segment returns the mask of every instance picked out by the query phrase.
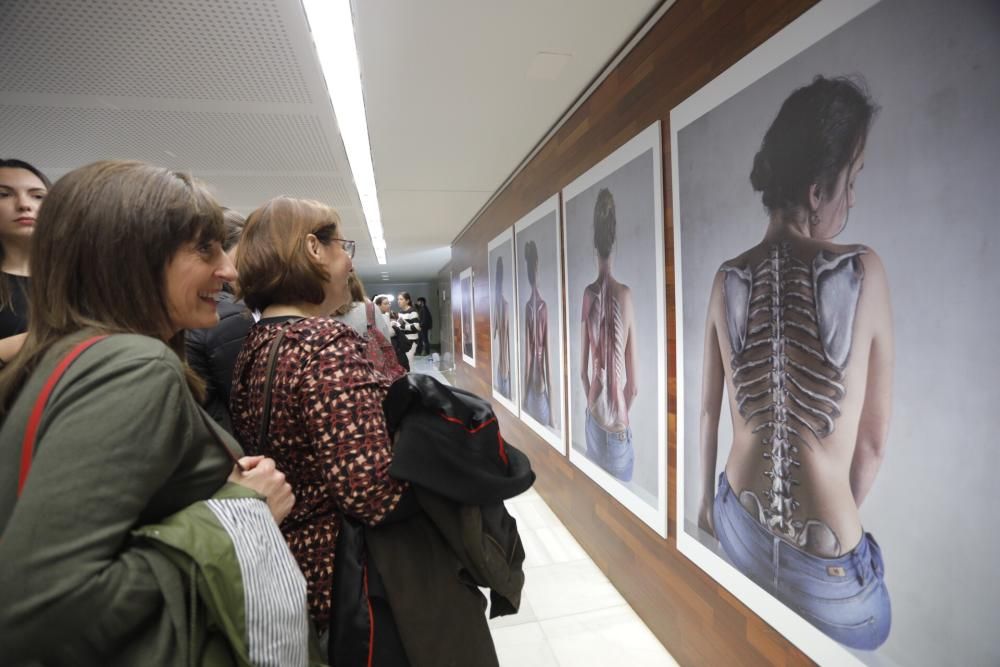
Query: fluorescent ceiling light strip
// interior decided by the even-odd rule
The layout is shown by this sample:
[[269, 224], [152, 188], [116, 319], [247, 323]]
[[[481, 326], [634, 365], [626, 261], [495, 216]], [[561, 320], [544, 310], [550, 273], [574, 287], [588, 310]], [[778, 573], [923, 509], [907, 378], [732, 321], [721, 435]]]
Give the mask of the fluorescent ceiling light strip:
[[351, 9], [350, 0], [303, 0], [303, 4], [342, 136], [374, 250], [379, 264], [386, 264], [386, 249], [373, 168]]

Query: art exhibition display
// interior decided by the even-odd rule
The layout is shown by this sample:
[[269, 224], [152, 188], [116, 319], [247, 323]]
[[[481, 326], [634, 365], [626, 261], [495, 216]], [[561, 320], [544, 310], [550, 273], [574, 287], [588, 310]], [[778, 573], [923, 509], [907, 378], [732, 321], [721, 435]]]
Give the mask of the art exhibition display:
[[677, 323], [677, 548], [820, 665], [1000, 665], [999, 573], [991, 558], [999, 546], [991, 440], [1000, 428], [1000, 418], [992, 407], [1000, 266], [990, 249], [1000, 246], [994, 196], [1000, 152], [999, 4], [986, 0], [963, 2], [960, 10], [933, 0], [823, 1], [670, 112]]
[[568, 336], [568, 422], [570, 461], [659, 534], [666, 536], [666, 359], [662, 173], [660, 124], [656, 122], [563, 188], [563, 232], [567, 295], [565, 299]]
[[472, 268], [470, 267], [461, 272], [459, 276], [459, 297], [461, 324], [461, 351], [463, 361], [472, 366], [476, 366], [475, 351], [475, 331], [474, 320], [473, 275]]
[[509, 228], [488, 243], [488, 263], [490, 306], [490, 338], [492, 381], [492, 396], [516, 416], [519, 412], [518, 405], [519, 386], [515, 368], [517, 357], [517, 323], [515, 307], [514, 237], [513, 228]]
[[522, 422], [560, 452], [565, 454], [563, 400], [565, 394], [563, 369], [564, 363], [562, 304], [561, 291], [562, 257], [559, 240], [559, 197], [555, 194], [514, 224], [516, 307], [518, 318], [518, 355], [517, 372]]

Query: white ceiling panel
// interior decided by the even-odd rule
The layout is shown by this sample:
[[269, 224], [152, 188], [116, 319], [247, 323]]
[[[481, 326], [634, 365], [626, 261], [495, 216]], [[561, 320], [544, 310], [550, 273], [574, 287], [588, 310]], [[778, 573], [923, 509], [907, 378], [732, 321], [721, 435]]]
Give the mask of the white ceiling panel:
[[280, 6], [297, 3], [231, 0], [85, 0], [4, 0], [1, 30], [5, 66], [0, 70], [0, 91], [55, 94], [310, 104], [318, 92], [324, 101], [326, 91], [310, 89], [292, 39], [302, 33], [302, 25], [289, 27]]
[[324, 201], [341, 211], [345, 235], [360, 241], [355, 263], [360, 275], [389, 273], [393, 280], [431, 280], [449, 259], [451, 242], [645, 18], [660, 0], [512, 0], [494, 3], [476, 0], [352, 0], [376, 178], [387, 244], [388, 266], [377, 266], [339, 131], [301, 1], [297, 0], [0, 0], [0, 154], [32, 161], [53, 177], [94, 160], [114, 158], [141, 160], [189, 172], [209, 184], [221, 202], [245, 213], [278, 193]]

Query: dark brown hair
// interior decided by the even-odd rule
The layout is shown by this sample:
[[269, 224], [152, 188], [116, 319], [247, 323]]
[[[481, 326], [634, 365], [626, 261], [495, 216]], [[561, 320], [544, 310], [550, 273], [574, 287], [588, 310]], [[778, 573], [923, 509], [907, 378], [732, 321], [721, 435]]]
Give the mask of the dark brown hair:
[[[103, 333], [134, 333], [162, 339], [184, 360], [184, 331], [175, 332], [169, 315], [164, 281], [167, 264], [184, 243], [221, 242], [224, 234], [222, 211], [207, 190], [188, 175], [138, 162], [104, 161], [79, 168], [62, 177], [50, 191], [38, 217], [33, 236], [29, 266], [32, 279], [29, 287], [30, 310], [28, 334], [21, 350], [0, 375], [0, 405], [7, 409], [44, 354], [58, 341], [87, 327]], [[190, 370], [187, 382], [197, 397], [203, 393], [203, 385]]]
[[598, 194], [594, 210], [594, 244], [599, 256], [605, 259], [609, 257], [615, 241], [616, 233], [616, 215], [614, 197], [608, 188], [602, 188]]
[[[22, 160], [16, 159], [0, 159], [0, 169], [19, 169], [27, 171], [36, 176], [43, 184], [46, 190], [50, 189], [52, 185], [50, 181], [43, 172], [31, 164]], [[11, 290], [12, 285], [6, 280], [0, 280], [0, 308], [12, 308], [13, 304]], [[0, 245], [0, 262], [2, 262], [5, 256], [5, 251], [1, 243]]]
[[826, 197], [832, 193], [840, 173], [857, 158], [864, 146], [878, 108], [869, 95], [863, 78], [827, 78], [817, 75], [812, 83], [793, 91], [784, 102], [762, 141], [760, 149], [754, 157], [750, 180], [753, 190], [762, 192], [762, 201], [768, 212], [787, 211], [807, 207], [810, 186], [817, 183]]
[[329, 279], [329, 274], [325, 267], [311, 260], [306, 250], [307, 236], [312, 233], [325, 246], [339, 235], [340, 218], [335, 210], [319, 202], [282, 196], [273, 199], [251, 213], [247, 220], [237, 252], [236, 265], [239, 276], [238, 292], [249, 308], [261, 311], [273, 304], [322, 303], [325, 296], [324, 286]]

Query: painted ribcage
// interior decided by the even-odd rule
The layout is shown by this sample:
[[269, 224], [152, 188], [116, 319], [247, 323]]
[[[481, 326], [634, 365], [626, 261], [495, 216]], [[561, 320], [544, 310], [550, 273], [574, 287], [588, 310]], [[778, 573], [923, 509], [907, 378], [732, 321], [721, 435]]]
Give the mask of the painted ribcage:
[[824, 354], [817, 314], [813, 272], [810, 265], [790, 256], [786, 243], [771, 247], [770, 256], [751, 270], [743, 346], [734, 346], [731, 361], [736, 400], [740, 414], [761, 435], [765, 458], [770, 459], [771, 467], [765, 474], [770, 480], [764, 517], [769, 528], [796, 539], [802, 528], [801, 522], [793, 522], [791, 516], [800, 504], [793, 497], [792, 488], [798, 484], [793, 471], [801, 465], [798, 455], [802, 447], [811, 447], [813, 439], [820, 439], [832, 433], [835, 419], [840, 415], [838, 404], [843, 397], [842, 371], [834, 366]]

